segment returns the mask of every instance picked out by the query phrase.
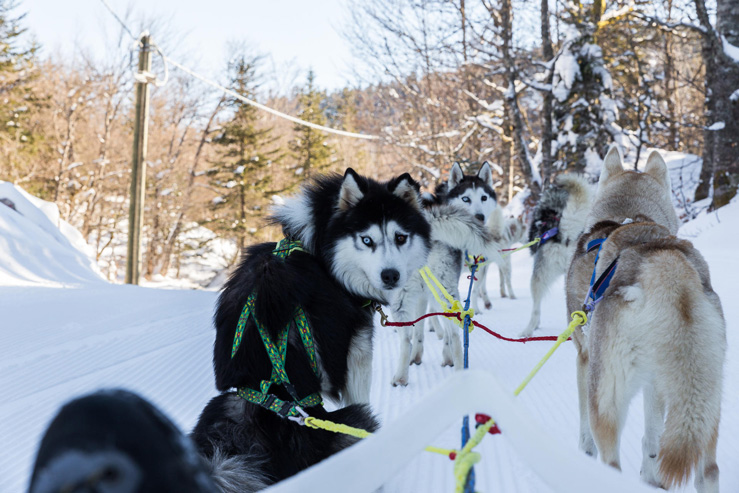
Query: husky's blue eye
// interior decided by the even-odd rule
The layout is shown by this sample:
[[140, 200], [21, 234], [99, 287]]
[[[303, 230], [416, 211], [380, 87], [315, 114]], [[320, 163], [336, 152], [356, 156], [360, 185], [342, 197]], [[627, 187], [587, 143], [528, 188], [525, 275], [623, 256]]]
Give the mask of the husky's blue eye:
[[399, 246], [405, 244], [407, 240], [408, 236], [404, 234], [396, 233], [395, 238], [396, 244]]
[[483, 202], [488, 200], [488, 196], [484, 195], [481, 198], [481, 199]]
[[464, 196], [463, 198], [462, 196], [462, 201], [466, 203], [470, 203], [470, 198], [466, 196]]
[[361, 236], [363, 237], [360, 237], [364, 245], [369, 246], [367, 247], [372, 247], [374, 243], [372, 239], [370, 237], [366, 236]]

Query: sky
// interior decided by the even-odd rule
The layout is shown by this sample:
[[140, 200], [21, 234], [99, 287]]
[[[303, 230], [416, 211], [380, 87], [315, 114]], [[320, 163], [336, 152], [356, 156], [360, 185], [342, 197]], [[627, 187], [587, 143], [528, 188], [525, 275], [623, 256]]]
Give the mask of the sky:
[[[0, 182], [0, 198], [11, 199], [16, 211], [0, 203], [0, 442], [11, 453], [0, 454], [0, 493], [25, 493], [40, 437], [63, 402], [102, 388], [121, 387], [134, 391], [157, 406], [185, 433], [190, 432], [206, 402], [216, 394], [211, 365], [213, 334], [211, 318], [218, 290], [164, 289], [106, 283], [87, 252], [79, 231], [59, 220], [57, 206], [29, 195], [10, 183]], [[576, 352], [572, 343], [563, 343], [516, 399], [512, 392], [550, 348], [552, 343], [513, 344], [497, 340], [478, 328], [470, 334], [470, 373], [440, 366], [442, 342], [427, 332], [422, 365], [412, 365], [408, 387], [390, 386], [399, 352], [398, 335], [376, 324], [370, 404], [382, 425], [378, 433], [272, 490], [276, 493], [311, 491], [369, 493], [384, 483], [383, 493], [448, 493], [454, 490], [453, 464], [446, 456], [422, 452], [424, 445], [459, 449], [461, 414], [482, 412], [494, 417], [503, 434], [487, 435], [475, 449], [481, 456], [475, 468], [477, 491], [513, 493], [651, 492], [639, 482], [643, 409], [640, 394], [632, 401], [621, 443], [622, 474], [578, 451], [578, 420], [574, 363]], [[723, 301], [728, 343], [718, 447], [721, 492], [739, 492], [739, 412], [739, 380], [730, 377], [739, 371], [739, 304], [734, 302], [736, 263], [734, 240], [739, 223], [739, 201], [711, 214], [704, 213], [680, 228], [679, 236], [694, 242], [709, 263], [713, 287]], [[525, 250], [512, 257], [515, 299], [500, 299], [494, 272], [486, 278], [494, 307], [475, 315], [475, 320], [508, 337], [516, 337], [526, 324], [531, 307], [529, 284], [533, 260]], [[536, 335], [557, 335], [565, 329], [563, 277], [558, 278], [542, 305], [542, 325]], [[701, 167], [694, 157], [671, 152], [666, 158], [673, 173], [681, 173], [684, 160]], [[694, 493], [692, 482], [672, 493]], [[459, 288], [464, 292], [470, 281], [462, 275]]]
[[[225, 65], [229, 43], [244, 42], [257, 52], [268, 56], [268, 62], [278, 68], [287, 67], [300, 71], [302, 83], [309, 68], [315, 70], [317, 86], [329, 90], [343, 87], [352, 80], [349, 64], [351, 57], [350, 49], [340, 34], [342, 21], [346, 16], [345, 0], [302, 1], [298, 0], [211, 0], [206, 2], [190, 0], [107, 0], [111, 7], [123, 18], [130, 10], [130, 27], [136, 32], [137, 19], [156, 19], [167, 22], [175, 40], [167, 55], [181, 63], [204, 71], [206, 76], [215, 76]], [[20, 0], [18, 11], [27, 13], [23, 25], [29, 29], [40, 43], [46, 55], [61, 53], [69, 56], [77, 46], [100, 55], [106, 42], [116, 41], [121, 29], [100, 0]]]

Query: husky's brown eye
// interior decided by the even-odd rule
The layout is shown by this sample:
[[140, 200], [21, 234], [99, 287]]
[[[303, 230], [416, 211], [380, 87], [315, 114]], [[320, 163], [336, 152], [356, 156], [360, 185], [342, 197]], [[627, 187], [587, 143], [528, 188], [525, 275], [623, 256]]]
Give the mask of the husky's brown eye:
[[400, 246], [401, 245], [405, 244], [407, 241], [408, 236], [403, 234], [396, 234], [395, 237], [396, 244]]
[[481, 199], [483, 202], [488, 200], [488, 196], [484, 195], [481, 198]]

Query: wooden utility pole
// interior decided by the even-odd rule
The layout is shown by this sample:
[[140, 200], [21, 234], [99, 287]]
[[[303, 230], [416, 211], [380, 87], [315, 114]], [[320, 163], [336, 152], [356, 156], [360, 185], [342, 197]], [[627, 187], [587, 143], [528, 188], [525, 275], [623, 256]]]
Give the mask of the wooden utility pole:
[[130, 284], [139, 284], [141, 260], [141, 233], [143, 226], [143, 215], [145, 192], [149, 105], [149, 79], [151, 75], [151, 66], [150, 35], [146, 32], [140, 36], [140, 48], [138, 70], [136, 78], [136, 94], [134, 131], [129, 214], [129, 229], [126, 274], [125, 283]]

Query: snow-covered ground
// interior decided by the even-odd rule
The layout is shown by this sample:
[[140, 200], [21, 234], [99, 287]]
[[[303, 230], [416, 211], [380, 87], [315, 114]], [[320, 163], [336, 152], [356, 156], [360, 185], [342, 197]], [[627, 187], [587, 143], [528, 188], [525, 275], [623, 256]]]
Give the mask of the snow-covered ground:
[[[60, 405], [72, 398], [103, 387], [125, 387], [152, 401], [187, 432], [192, 428], [202, 407], [215, 393], [211, 368], [212, 330], [211, 317], [217, 292], [200, 290], [168, 290], [108, 284], [76, 247], [73, 229], [56, 230], [53, 211], [43, 214], [44, 205], [2, 184], [7, 197], [12, 191], [18, 212], [0, 203], [0, 445], [0, 493], [25, 492], [40, 436]], [[482, 457], [476, 467], [477, 491], [516, 493], [562, 491], [557, 482], [538, 474], [555, 468], [529, 448], [532, 438], [522, 430], [528, 421], [539, 434], [542, 451], [554, 444], [561, 456], [580, 459], [588, 474], [571, 474], [572, 490], [602, 491], [598, 486], [612, 483], [615, 472], [583, 456], [577, 449], [578, 424], [573, 345], [565, 342], [515, 401], [521, 419], [499, 419], [503, 435], [488, 435], [477, 449]], [[739, 372], [739, 307], [732, 294], [737, 271], [733, 241], [739, 228], [739, 203], [734, 203], [714, 214], [703, 214], [682, 228], [679, 235], [693, 241], [710, 264], [714, 288], [722, 299], [727, 322], [728, 348], [718, 454], [722, 492], [739, 492], [739, 401], [739, 383], [731, 377]], [[437, 421], [450, 414], [433, 407], [417, 410], [417, 403], [434, 396], [456, 371], [441, 367], [441, 345], [433, 333], [427, 333], [424, 364], [410, 367], [410, 386], [396, 389], [390, 385], [398, 350], [397, 336], [389, 329], [377, 326], [371, 403], [386, 429], [402, 424], [402, 430], [423, 433], [425, 427], [444, 430], [426, 444], [446, 448], [459, 448], [461, 415], [440, 426]], [[470, 367], [490, 374], [510, 394], [552, 345], [548, 342], [504, 343], [478, 329], [470, 334]], [[454, 490], [453, 463], [443, 456], [419, 451], [410, 462], [399, 463], [392, 447], [353, 467], [391, 471], [383, 492], [449, 492]], [[512, 271], [517, 300], [494, 298], [494, 309], [475, 318], [495, 331], [513, 338], [527, 323], [531, 302], [528, 283], [533, 261], [527, 252], [515, 253]], [[640, 396], [632, 404], [621, 446], [623, 477], [637, 479], [641, 461], [642, 409]], [[542, 327], [536, 335], [557, 335], [566, 327], [562, 278], [542, 304]], [[349, 467], [332, 474], [333, 491], [362, 491]], [[496, 389], [480, 385], [471, 391], [479, 394], [479, 401]], [[488, 279], [490, 293], [498, 293], [496, 274]], [[459, 286], [465, 293], [468, 281], [462, 278]], [[679, 491], [694, 491], [691, 483]], [[460, 399], [458, 394], [450, 393], [448, 399]], [[410, 410], [419, 418], [408, 420]], [[508, 414], [517, 409], [507, 405]]]

